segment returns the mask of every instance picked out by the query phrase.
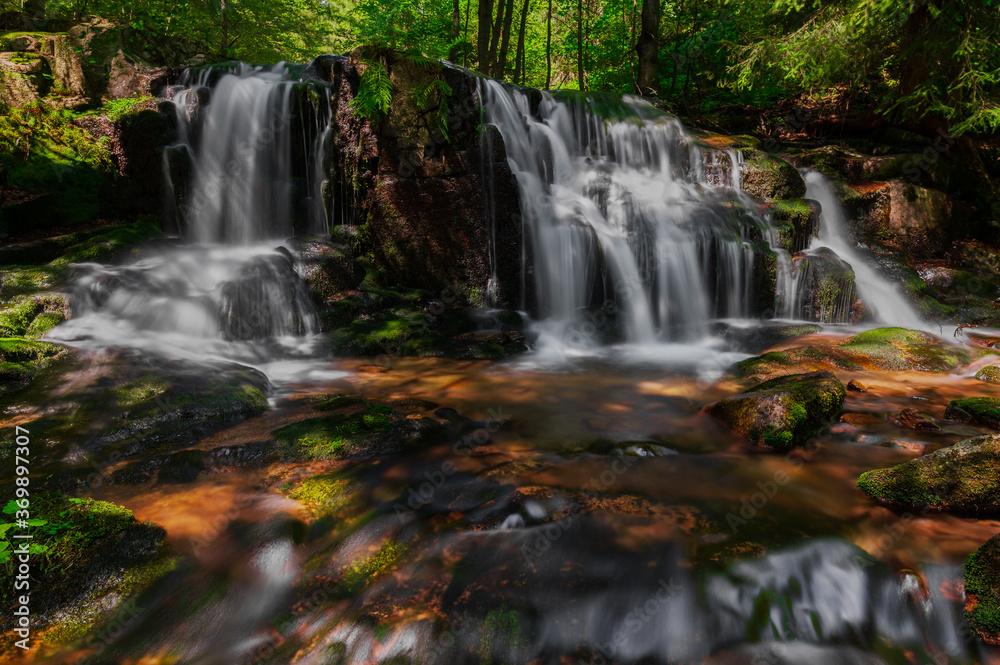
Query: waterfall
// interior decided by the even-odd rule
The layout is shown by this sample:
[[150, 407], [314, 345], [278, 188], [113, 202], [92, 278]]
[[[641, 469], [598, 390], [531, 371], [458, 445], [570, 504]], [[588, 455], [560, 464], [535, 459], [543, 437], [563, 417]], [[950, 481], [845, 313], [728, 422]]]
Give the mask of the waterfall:
[[310, 76], [306, 68], [281, 64], [266, 68], [237, 64], [185, 71], [180, 84], [167, 92], [177, 118], [178, 141], [165, 152], [167, 191], [176, 197], [174, 208], [182, 239], [127, 266], [81, 265], [71, 288], [74, 318], [54, 330], [51, 338], [83, 348], [133, 347], [168, 357], [208, 361], [219, 359], [235, 360], [260, 367], [284, 359], [315, 355], [320, 341], [312, 296], [298, 274], [294, 256], [281, 245], [292, 235], [328, 234], [327, 208], [324, 202], [326, 155], [331, 116], [328, 86]]
[[859, 248], [848, 232], [843, 209], [828, 179], [816, 171], [804, 170], [803, 174], [807, 187], [806, 197], [818, 201], [822, 207], [821, 219], [818, 237], [813, 239], [808, 251], [812, 254], [823, 248], [828, 248], [850, 265], [854, 272], [855, 280], [860, 297], [873, 312], [880, 323], [915, 329], [924, 329], [927, 325], [909, 302], [899, 286], [894, 284], [878, 272]]
[[190, 162], [188, 196], [181, 206], [181, 227], [187, 236], [199, 242], [224, 242], [243, 244], [270, 238], [284, 239], [296, 232], [328, 233], [328, 214], [323, 198], [324, 158], [332, 113], [325, 84], [305, 77], [303, 72], [282, 63], [265, 69], [240, 64], [227, 71], [214, 68], [185, 73], [181, 85], [171, 91], [179, 128], [179, 140], [169, 154], [183, 153]]
[[750, 200], [740, 194], [739, 155], [731, 151], [704, 151], [678, 122], [640, 99], [578, 98], [508, 87], [492, 80], [479, 82], [486, 121], [499, 129], [520, 190], [525, 239], [530, 249], [537, 315], [549, 339], [592, 346], [616, 340], [642, 345], [654, 342], [696, 342], [706, 338], [712, 320], [760, 316], [754, 305], [757, 288], [754, 281], [759, 249], [768, 250], [764, 235], [768, 221], [744, 204]]

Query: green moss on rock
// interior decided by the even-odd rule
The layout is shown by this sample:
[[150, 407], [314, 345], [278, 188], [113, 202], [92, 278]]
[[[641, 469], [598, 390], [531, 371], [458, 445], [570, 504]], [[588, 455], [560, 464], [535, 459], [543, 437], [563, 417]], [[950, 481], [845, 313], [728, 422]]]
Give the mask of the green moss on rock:
[[283, 455], [292, 459], [326, 459], [342, 455], [356, 454], [363, 450], [385, 447], [401, 429], [402, 419], [390, 407], [363, 402], [352, 407], [345, 404], [337, 408], [337, 414], [308, 419], [282, 427], [272, 433]]
[[[32, 605], [33, 619], [42, 627], [53, 622], [84, 627], [104, 617], [126, 596], [136, 593], [167, 569], [160, 565], [154, 575], [135, 575], [136, 571], [162, 554], [166, 535], [163, 529], [150, 523], [138, 523], [129, 510], [110, 503], [88, 499], [75, 499], [56, 492], [38, 491], [31, 493], [29, 509], [32, 525]], [[6, 524], [0, 525], [3, 535], [0, 544], [0, 581], [3, 585], [0, 596], [4, 611], [4, 628], [10, 628], [14, 602], [12, 552], [20, 541], [14, 539], [14, 516], [19, 507], [12, 499], [3, 509]]]
[[1000, 384], [1000, 366], [990, 365], [981, 369], [976, 373], [975, 378], [988, 383]]
[[822, 432], [842, 411], [846, 390], [831, 372], [821, 371], [811, 373], [783, 376], [763, 383], [743, 393], [726, 398], [705, 408], [706, 412], [724, 423], [756, 446], [777, 450], [787, 450]]
[[964, 566], [964, 582], [966, 601], [965, 619], [969, 626], [982, 638], [994, 644], [1000, 641], [1000, 534], [993, 537], [968, 556]]
[[37, 315], [42, 312], [43, 306], [38, 302], [32, 299], [28, 299], [0, 310], [0, 336], [9, 337], [16, 337], [23, 336]]
[[1000, 398], [988, 397], [974, 397], [952, 400], [945, 412], [945, 417], [951, 419], [972, 421], [982, 425], [996, 429], [1000, 429]]
[[961, 512], [994, 512], [1000, 509], [1000, 436], [990, 435], [968, 439], [893, 467], [867, 471], [859, 477], [858, 488], [878, 501], [897, 506], [950, 510]]

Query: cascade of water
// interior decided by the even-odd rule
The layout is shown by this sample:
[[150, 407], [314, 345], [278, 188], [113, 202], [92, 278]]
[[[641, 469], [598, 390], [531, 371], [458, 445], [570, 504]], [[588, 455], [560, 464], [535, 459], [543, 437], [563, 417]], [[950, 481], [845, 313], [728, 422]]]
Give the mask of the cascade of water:
[[328, 229], [328, 213], [323, 201], [324, 157], [330, 126], [331, 110], [324, 83], [299, 76], [292, 68], [282, 63], [265, 69], [241, 64], [227, 72], [212, 68], [185, 74], [180, 86], [171, 91], [179, 126], [179, 142], [170, 151], [183, 151], [190, 161], [190, 181], [181, 213], [184, 234], [197, 241], [246, 244], [263, 239], [289, 237], [296, 229], [325, 233]]
[[874, 312], [879, 322], [908, 328], [923, 329], [927, 325], [907, 300], [901, 289], [878, 272], [860, 250], [848, 232], [842, 207], [828, 179], [816, 171], [804, 170], [803, 175], [807, 186], [806, 197], [817, 201], [822, 205], [821, 220], [818, 237], [810, 244], [809, 253], [813, 253], [822, 248], [829, 248], [850, 265], [854, 272], [855, 280], [860, 297]]
[[310, 293], [297, 274], [293, 256], [267, 239], [283, 241], [296, 232], [327, 233], [328, 225], [324, 202], [325, 156], [330, 127], [330, 105], [326, 85], [307, 76], [306, 71], [281, 64], [266, 69], [242, 64], [184, 72], [180, 85], [169, 91], [178, 119], [178, 142], [165, 153], [168, 189], [179, 201], [177, 220], [186, 241], [128, 266], [83, 265], [73, 288], [74, 318], [53, 332], [56, 339], [82, 347], [130, 346], [169, 356], [205, 360], [223, 358], [260, 365], [276, 359], [312, 354], [317, 326]]
[[[697, 341], [706, 337], [711, 319], [753, 317], [755, 242], [762, 241], [766, 220], [738, 205], [739, 156], [732, 150], [723, 175], [719, 153], [708, 152], [708, 159], [679, 123], [641, 100], [565, 99], [546, 93], [534, 101], [528, 92], [485, 79], [480, 83], [486, 121], [499, 129], [520, 189], [526, 241], [531, 249], [538, 316], [551, 338], [597, 343], [615, 339], [638, 344], [659, 341]], [[594, 330], [589, 320], [595, 310], [614, 311], [614, 330]]]

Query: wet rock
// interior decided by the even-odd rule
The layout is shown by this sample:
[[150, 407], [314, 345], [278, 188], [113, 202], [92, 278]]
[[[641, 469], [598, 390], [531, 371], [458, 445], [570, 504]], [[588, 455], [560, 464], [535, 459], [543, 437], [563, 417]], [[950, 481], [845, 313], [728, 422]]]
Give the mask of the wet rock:
[[[152, 523], [139, 523], [127, 509], [106, 502], [71, 498], [60, 493], [35, 491], [31, 497], [31, 518], [46, 520], [45, 528], [34, 528], [33, 544], [48, 548], [45, 555], [32, 557], [31, 618], [34, 629], [62, 624], [78, 630], [108, 617], [120, 604], [133, 597], [169, 570], [173, 565], [165, 545], [165, 531]], [[9, 631], [14, 624], [13, 571], [3, 566], [0, 575], [7, 588], [0, 597], [4, 611], [0, 626]], [[11, 550], [16, 541], [3, 541]]]
[[757, 353], [783, 342], [802, 336], [816, 333], [822, 330], [821, 326], [813, 324], [796, 325], [762, 323], [754, 326], [738, 326], [722, 324], [717, 325], [713, 332], [726, 338], [736, 349], [749, 353]]
[[726, 398], [704, 408], [705, 412], [721, 421], [756, 446], [777, 450], [786, 450], [801, 444], [825, 429], [842, 410], [846, 392], [844, 387], [831, 372], [822, 371], [785, 376], [767, 381], [743, 393]]
[[363, 273], [354, 260], [349, 247], [316, 240], [296, 240], [289, 243], [299, 256], [302, 279], [319, 301], [324, 302], [333, 298], [336, 294], [356, 288], [360, 285]]
[[864, 393], [868, 392], [867, 388], [863, 383], [856, 379], [853, 379], [848, 382], [847, 386], [847, 390], [855, 392]]
[[259, 340], [285, 335], [302, 335], [312, 328], [314, 315], [306, 287], [296, 273], [290, 260], [278, 253], [270, 256], [259, 257], [247, 263], [236, 278], [221, 285], [221, 328], [228, 339], [241, 340]]
[[989, 435], [968, 439], [893, 467], [873, 470], [863, 473], [858, 480], [858, 487], [869, 496], [884, 503], [911, 508], [929, 508], [971, 513], [993, 513], [1000, 509], [1000, 435]]
[[986, 397], [974, 397], [952, 400], [946, 410], [945, 418], [956, 420], [969, 421], [995, 429], [1000, 429], [1000, 398]]
[[285, 426], [272, 432], [282, 458], [295, 460], [316, 460], [357, 455], [369, 455], [396, 450], [413, 439], [419, 437], [421, 427], [386, 405], [363, 400], [340, 397], [333, 400], [334, 404], [319, 404], [317, 408], [334, 412], [333, 414], [308, 419]]
[[899, 426], [916, 430], [940, 430], [940, 427], [929, 418], [915, 409], [907, 407], [901, 410], [895, 420]]
[[812, 252], [799, 260], [797, 269], [804, 272], [802, 284], [803, 293], [808, 294], [804, 313], [809, 319], [823, 323], [843, 323], [851, 321], [857, 298], [857, 293], [853, 268], [839, 257], [830, 248], [822, 248]]
[[760, 150], [743, 150], [744, 162], [741, 168], [742, 189], [752, 196], [764, 200], [782, 200], [803, 198], [806, 190], [805, 183], [795, 167], [785, 161]]
[[806, 249], [817, 232], [821, 208], [820, 204], [816, 201], [808, 199], [776, 200], [772, 212], [772, 222], [778, 232], [778, 239], [781, 247], [791, 253], [801, 252]]
[[1000, 384], [1000, 366], [990, 365], [981, 369], [976, 373], [975, 378], [989, 383]]
[[989, 644], [996, 645], [1000, 644], [1000, 534], [991, 538], [968, 557], [964, 565], [964, 588], [966, 597], [965, 618], [967, 623], [979, 637]]

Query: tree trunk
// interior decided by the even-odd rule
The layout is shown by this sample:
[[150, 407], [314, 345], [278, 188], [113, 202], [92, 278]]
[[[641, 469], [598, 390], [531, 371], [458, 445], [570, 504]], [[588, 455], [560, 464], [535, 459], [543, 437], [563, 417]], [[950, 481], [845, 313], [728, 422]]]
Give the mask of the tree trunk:
[[479, 0], [478, 17], [478, 36], [477, 41], [478, 71], [484, 74], [488, 75], [490, 62], [489, 56], [490, 44], [490, 29], [492, 18], [493, 0]]
[[496, 7], [496, 12], [491, 38], [489, 54], [489, 68], [486, 73], [496, 75], [493, 71], [497, 62], [497, 54], [502, 31], [504, 8], [504, 0], [500, 0], [499, 4]]
[[640, 34], [635, 49], [638, 55], [638, 84], [640, 95], [653, 95], [657, 94], [659, 73], [658, 51], [659, 47], [658, 40], [660, 16], [659, 0], [643, 0], [641, 14], [641, 21]]
[[526, 21], [530, 8], [530, 0], [524, 0], [521, 16], [520, 26], [518, 36], [517, 51], [515, 65], [514, 83], [519, 84], [524, 84], [526, 78], [525, 73], [526, 69], [525, 46]]
[[461, 21], [460, 0], [453, 0], [453, 37], [457, 40], [461, 33]]
[[497, 66], [493, 76], [502, 80], [505, 78], [507, 61], [508, 57], [513, 17], [514, 0], [507, 0], [502, 30], [502, 40], [498, 57]]
[[220, 55], [223, 60], [228, 60], [229, 34], [229, 27], [227, 11], [226, 0], [220, 0], [220, 6], [222, 26], [222, 45]]
[[[577, 69], [579, 90], [583, 91], [586, 90], [585, 72], [584, 65], [584, 50], [583, 27], [583, 0], [578, 0], [577, 7], [578, 30], [577, 31], [578, 42], [577, 57]], [[647, 2], [650, 0], [643, 0]]]
[[546, 56], [546, 82], [545, 86], [548, 90], [551, 85], [552, 60], [551, 55], [552, 31], [552, 0], [548, 0], [547, 25]]

